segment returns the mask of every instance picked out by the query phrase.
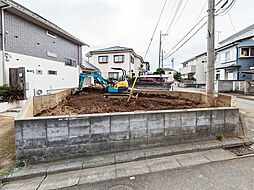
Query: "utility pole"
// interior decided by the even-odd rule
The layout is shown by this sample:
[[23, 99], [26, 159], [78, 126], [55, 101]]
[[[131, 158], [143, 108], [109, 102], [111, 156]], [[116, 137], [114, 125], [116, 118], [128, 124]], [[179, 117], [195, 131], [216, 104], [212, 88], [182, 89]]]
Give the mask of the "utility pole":
[[174, 69], [174, 58], [172, 58], [171, 60], [172, 66], [173, 71]]
[[163, 54], [164, 52], [162, 48], [162, 60], [161, 58], [162, 65], [162, 69], [163, 67], [163, 63], [164, 55]]
[[215, 0], [208, 0], [208, 28], [207, 47], [207, 60], [208, 60], [207, 64], [206, 83], [207, 102], [208, 106], [213, 106], [214, 87], [214, 69], [215, 53], [215, 49], [214, 51], [215, 45], [215, 14], [214, 16], [215, 8]]
[[159, 50], [159, 67], [160, 69], [161, 57], [161, 42], [162, 32], [160, 30], [160, 37]]

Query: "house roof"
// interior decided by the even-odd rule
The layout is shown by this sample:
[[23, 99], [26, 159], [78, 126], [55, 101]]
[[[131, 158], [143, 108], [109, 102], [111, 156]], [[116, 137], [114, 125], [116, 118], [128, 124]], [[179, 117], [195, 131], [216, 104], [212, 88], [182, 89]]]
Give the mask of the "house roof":
[[91, 70], [99, 71], [99, 69], [87, 61], [83, 59], [81, 66], [81, 68]]
[[236, 37], [246, 33], [251, 30], [254, 30], [254, 24], [252, 25], [251, 25], [244, 29], [232, 35], [218, 43], [221, 44], [222, 44], [232, 39], [236, 38]]
[[54, 33], [77, 44], [80, 45], [88, 45], [82, 41], [70, 34], [55, 24], [46, 19], [34, 12], [16, 2], [12, 0], [0, 0], [0, 1], [2, 5], [5, 4], [11, 6], [7, 10], [12, 13], [17, 15], [29, 21], [46, 29], [49, 30]]
[[117, 46], [112, 46], [114, 47], [105, 48], [96, 50], [90, 51], [90, 53], [101, 52], [109, 52], [114, 51], [112, 52], [119, 51], [133, 51], [133, 49], [132, 48]]
[[112, 46], [114, 47], [110, 47], [101, 49], [93, 50], [86, 54], [86, 56], [87, 56], [98, 53], [106, 53], [111, 52], [109, 53], [118, 52], [122, 52], [129, 51], [133, 52], [134, 56], [138, 58], [143, 62], [141, 63], [146, 63], [140, 55], [136, 54], [134, 50], [132, 48], [117, 46]]
[[194, 60], [199, 57], [207, 54], [207, 52], [203, 52], [205, 53], [198, 54], [198, 55], [191, 58], [181, 63], [182, 64], [186, 63], [190, 61]]

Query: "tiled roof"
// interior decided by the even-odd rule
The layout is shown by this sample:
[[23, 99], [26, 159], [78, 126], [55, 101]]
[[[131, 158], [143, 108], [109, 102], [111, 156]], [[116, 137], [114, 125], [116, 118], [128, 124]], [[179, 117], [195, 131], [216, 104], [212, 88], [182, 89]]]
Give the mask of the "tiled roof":
[[90, 51], [90, 53], [97, 52], [102, 52], [117, 51], [124, 51], [129, 50], [133, 51], [133, 49], [131, 48], [123, 47], [119, 46], [115, 46], [113, 47], [105, 48], [96, 50]]
[[98, 70], [99, 72], [99, 69], [87, 61], [83, 59], [81, 67], [85, 69]]

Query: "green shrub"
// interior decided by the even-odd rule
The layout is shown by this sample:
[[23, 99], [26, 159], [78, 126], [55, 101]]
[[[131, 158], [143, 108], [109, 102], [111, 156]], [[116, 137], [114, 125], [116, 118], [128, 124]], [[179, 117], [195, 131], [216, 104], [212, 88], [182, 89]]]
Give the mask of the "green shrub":
[[3, 100], [4, 98], [5, 95], [6, 97], [7, 91], [7, 87], [9, 86], [3, 85], [5, 86], [0, 86], [0, 100]]
[[180, 72], [175, 72], [173, 76], [176, 81], [180, 82], [181, 80], [181, 76], [182, 76]]
[[165, 70], [162, 68], [157, 68], [155, 72], [153, 73], [156, 74], [165, 74]]
[[132, 77], [128, 75], [127, 74], [126, 78], [129, 86], [131, 86], [133, 83], [133, 77]]
[[221, 141], [225, 139], [225, 136], [221, 134], [219, 134], [215, 137], [217, 137], [217, 139]]

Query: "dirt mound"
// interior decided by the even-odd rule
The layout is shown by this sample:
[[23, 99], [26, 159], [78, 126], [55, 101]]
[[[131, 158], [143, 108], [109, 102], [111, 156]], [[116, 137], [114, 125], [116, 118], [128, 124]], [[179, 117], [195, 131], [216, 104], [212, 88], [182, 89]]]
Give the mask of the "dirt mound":
[[160, 95], [152, 94], [138, 93], [138, 99], [131, 99], [129, 103], [128, 103], [126, 98], [105, 98], [103, 95], [103, 91], [99, 90], [90, 89], [79, 93], [75, 95], [70, 95], [59, 105], [52, 109], [46, 110], [36, 116], [45, 116], [68, 115], [90, 114], [95, 113], [102, 113], [125, 112], [141, 111], [156, 110], [161, 110], [184, 109], [199, 108], [203, 108], [207, 107], [205, 103], [196, 101], [193, 101], [181, 98], [177, 98], [167, 95]]

